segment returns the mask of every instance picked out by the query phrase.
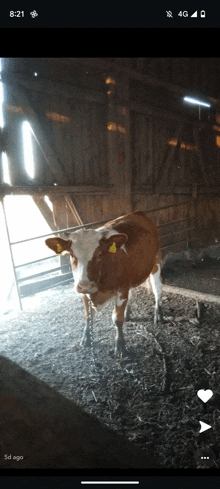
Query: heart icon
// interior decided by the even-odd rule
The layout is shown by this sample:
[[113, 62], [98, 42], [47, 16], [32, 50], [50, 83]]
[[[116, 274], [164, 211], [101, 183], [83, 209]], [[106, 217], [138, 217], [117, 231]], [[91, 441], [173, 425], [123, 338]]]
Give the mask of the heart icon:
[[197, 392], [197, 396], [205, 403], [213, 396], [213, 394], [212, 390], [208, 389], [206, 390], [202, 389]]

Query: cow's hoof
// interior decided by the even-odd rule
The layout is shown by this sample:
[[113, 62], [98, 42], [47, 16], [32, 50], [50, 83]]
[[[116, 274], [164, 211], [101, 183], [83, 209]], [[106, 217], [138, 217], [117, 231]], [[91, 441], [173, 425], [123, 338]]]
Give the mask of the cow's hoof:
[[158, 322], [163, 323], [163, 313], [161, 305], [160, 307], [159, 305], [158, 309], [155, 310], [154, 320], [154, 324], [158, 324]]
[[120, 358], [124, 358], [130, 355], [129, 354], [129, 353], [127, 349], [120, 350], [116, 349], [118, 350], [115, 349], [115, 356], [119, 355]]
[[119, 340], [118, 340], [115, 347], [115, 355], [120, 354], [118, 355], [122, 357], [122, 358], [126, 356], [128, 356], [129, 352], [127, 350], [125, 346], [125, 341]]
[[132, 311], [131, 307], [128, 305], [125, 310], [125, 321], [129, 321], [130, 319], [130, 318]]

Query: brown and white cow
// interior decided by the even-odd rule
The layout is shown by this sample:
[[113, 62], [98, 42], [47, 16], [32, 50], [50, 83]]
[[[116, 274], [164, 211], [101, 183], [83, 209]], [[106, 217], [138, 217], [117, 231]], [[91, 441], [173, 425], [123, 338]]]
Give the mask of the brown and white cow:
[[158, 232], [155, 222], [151, 219], [145, 216], [144, 212], [139, 211], [118, 218], [109, 222], [97, 229], [80, 229], [70, 234], [71, 239], [65, 240], [59, 237], [50, 238], [45, 241], [46, 245], [58, 254], [65, 251], [70, 253], [70, 258], [74, 276], [76, 291], [82, 295], [87, 320], [81, 344], [90, 345], [90, 335], [88, 319], [88, 300], [91, 299], [93, 317], [96, 310], [99, 311], [109, 299], [116, 297], [116, 301], [112, 316], [113, 324], [116, 328], [116, 350], [123, 355], [127, 354], [123, 332], [123, 324], [129, 313], [128, 299], [129, 289], [141, 285], [149, 276], [156, 301], [154, 321], [162, 320], [162, 310], [161, 301], [162, 287], [160, 271], [160, 249]]

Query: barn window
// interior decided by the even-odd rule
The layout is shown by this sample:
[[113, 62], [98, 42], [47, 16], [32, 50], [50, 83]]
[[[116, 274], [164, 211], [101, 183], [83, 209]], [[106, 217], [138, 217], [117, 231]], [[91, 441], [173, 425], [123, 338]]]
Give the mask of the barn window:
[[23, 139], [24, 159], [25, 167], [26, 171], [29, 176], [29, 177], [33, 179], [35, 175], [34, 166], [33, 152], [32, 141], [32, 134], [33, 132], [31, 127], [28, 121], [24, 121], [22, 125], [23, 135]]

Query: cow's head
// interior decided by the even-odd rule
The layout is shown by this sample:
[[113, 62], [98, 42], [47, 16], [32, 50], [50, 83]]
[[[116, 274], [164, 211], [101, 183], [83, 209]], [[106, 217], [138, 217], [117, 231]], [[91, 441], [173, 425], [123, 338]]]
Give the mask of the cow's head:
[[88, 229], [90, 230], [81, 229], [69, 235], [71, 239], [65, 240], [59, 237], [50, 238], [45, 241], [46, 245], [59, 255], [63, 252], [69, 252], [74, 276], [76, 292], [91, 294], [98, 290], [98, 286], [103, 270], [107, 273], [105, 269], [105, 263], [107, 268], [108, 268], [110, 261], [114, 261], [113, 256], [116, 257], [121, 247], [123, 248], [128, 238], [126, 234], [119, 233], [110, 235], [112, 231], [103, 229], [97, 230]]

